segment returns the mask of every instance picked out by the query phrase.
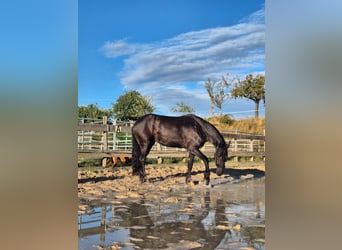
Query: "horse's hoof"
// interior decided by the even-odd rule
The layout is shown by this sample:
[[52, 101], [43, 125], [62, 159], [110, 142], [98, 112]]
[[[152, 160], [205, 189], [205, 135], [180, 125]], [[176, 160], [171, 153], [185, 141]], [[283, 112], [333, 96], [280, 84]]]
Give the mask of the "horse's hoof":
[[132, 174], [133, 176], [137, 176], [140, 175], [139, 171], [137, 171], [133, 170]]
[[145, 177], [140, 177], [141, 184], [142, 183], [143, 183], [147, 181], [147, 178]]

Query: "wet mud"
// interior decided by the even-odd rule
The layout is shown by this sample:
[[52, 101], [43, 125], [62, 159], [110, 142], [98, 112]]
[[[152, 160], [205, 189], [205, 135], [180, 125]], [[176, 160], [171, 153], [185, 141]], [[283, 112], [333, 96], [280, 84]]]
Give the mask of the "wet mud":
[[203, 178], [203, 165], [198, 164], [193, 167], [192, 182], [185, 185], [186, 165], [151, 165], [146, 167], [148, 182], [141, 184], [139, 178], [131, 175], [131, 168], [101, 169], [80, 169], [78, 175], [78, 192], [79, 196], [78, 223], [79, 249], [239, 249], [244, 250], [265, 249], [265, 171], [263, 166], [252, 166], [226, 169], [223, 175], [219, 177], [215, 173], [215, 167], [211, 166], [212, 171], [210, 185], [204, 185]]

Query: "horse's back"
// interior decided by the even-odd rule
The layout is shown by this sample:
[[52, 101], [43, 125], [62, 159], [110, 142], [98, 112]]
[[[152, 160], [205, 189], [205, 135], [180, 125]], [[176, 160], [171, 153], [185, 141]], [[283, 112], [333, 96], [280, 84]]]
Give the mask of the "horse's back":
[[[198, 122], [195, 115], [190, 114], [176, 117], [177, 116], [169, 116], [150, 114], [146, 114], [138, 119], [135, 123], [132, 129], [133, 132], [138, 132], [136, 131], [143, 129], [141, 128], [148, 129], [151, 131], [154, 129], [161, 128], [161, 127], [166, 128], [174, 128], [191, 127], [195, 127], [196, 123], [198, 123]], [[203, 119], [199, 118], [200, 119], [203, 121]]]

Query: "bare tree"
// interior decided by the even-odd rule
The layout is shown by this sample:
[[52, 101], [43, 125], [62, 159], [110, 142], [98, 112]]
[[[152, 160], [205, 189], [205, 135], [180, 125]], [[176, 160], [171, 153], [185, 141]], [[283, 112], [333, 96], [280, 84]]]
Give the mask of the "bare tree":
[[210, 78], [209, 77], [207, 82], [205, 82], [205, 87], [209, 95], [210, 99], [210, 116], [214, 115], [215, 99], [214, 91], [214, 87], [216, 83], [216, 82], [210, 80]]
[[205, 82], [205, 87], [209, 95], [211, 104], [210, 105], [210, 115], [212, 116], [214, 113], [214, 108], [215, 106], [219, 109], [219, 113], [221, 116], [222, 112], [222, 106], [229, 97], [230, 99], [230, 94], [228, 91], [231, 85], [231, 84], [223, 75], [220, 81], [211, 81], [209, 77], [207, 82]]

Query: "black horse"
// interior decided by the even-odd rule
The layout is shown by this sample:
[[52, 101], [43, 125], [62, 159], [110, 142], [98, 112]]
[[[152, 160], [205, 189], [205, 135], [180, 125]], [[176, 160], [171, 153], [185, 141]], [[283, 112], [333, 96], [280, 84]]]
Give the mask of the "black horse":
[[199, 149], [208, 141], [214, 145], [216, 150], [215, 155], [215, 162], [217, 167], [216, 172], [217, 175], [222, 175], [225, 166], [225, 162], [228, 158], [228, 154], [227, 150], [229, 146], [230, 142], [227, 144], [223, 137], [213, 125], [199, 117], [191, 114], [178, 117], [172, 117], [150, 114], [138, 118], [132, 129], [133, 149], [132, 148], [133, 171], [133, 175], [140, 175], [140, 179], [143, 183], [146, 179], [145, 170], [145, 160], [155, 142], [171, 147], [185, 148], [189, 152], [188, 171], [186, 177], [186, 183], [190, 182], [191, 178], [191, 172], [195, 155], [198, 157], [205, 163], [205, 169], [204, 178], [206, 182], [208, 186], [210, 179], [210, 173], [208, 159]]

